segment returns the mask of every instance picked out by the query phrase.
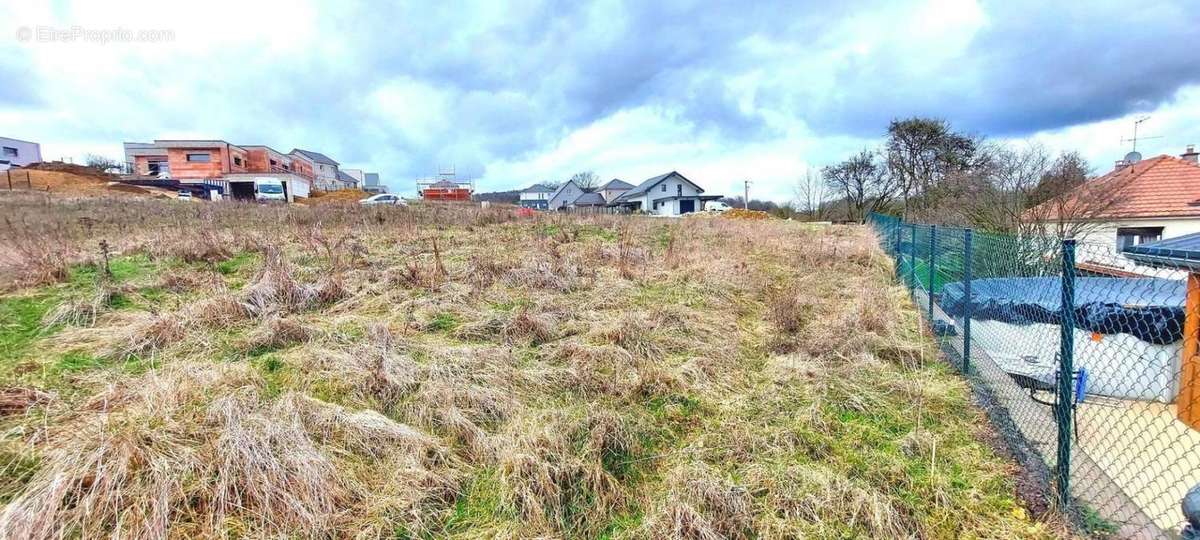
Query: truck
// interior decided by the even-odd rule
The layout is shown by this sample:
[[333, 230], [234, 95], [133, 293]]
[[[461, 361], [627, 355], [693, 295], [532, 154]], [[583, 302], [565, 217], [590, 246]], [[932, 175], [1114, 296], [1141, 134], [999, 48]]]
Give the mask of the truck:
[[268, 202], [279, 201], [286, 202], [287, 198], [282, 180], [271, 178], [256, 178], [254, 182], [255, 186], [255, 199], [260, 202]]

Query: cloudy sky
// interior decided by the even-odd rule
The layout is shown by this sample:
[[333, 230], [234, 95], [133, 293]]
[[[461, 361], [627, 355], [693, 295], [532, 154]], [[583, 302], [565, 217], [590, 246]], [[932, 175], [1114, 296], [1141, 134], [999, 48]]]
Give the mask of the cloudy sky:
[[963, 130], [1016, 143], [1035, 140], [1053, 149], [1078, 149], [1103, 173], [1126, 151], [1133, 120], [1148, 115], [1139, 149], [1146, 155], [1177, 154], [1200, 137], [1200, 7], [1193, 1], [1085, 2], [985, 1], [739, 2], [483, 2], [355, 3], [217, 1], [173, 7], [171, 2], [40, 2], [0, 0], [0, 135], [42, 142], [44, 157], [121, 156], [121, 142], [190, 137], [320, 150], [348, 166], [379, 172], [395, 191], [412, 191], [412, 180], [451, 165], [487, 190], [511, 189], [585, 170], [633, 181], [676, 169], [715, 193], [738, 194], [743, 178], [753, 180], [752, 197], [787, 200], [799, 175], [877, 143], [889, 119], [917, 115], [941, 116]]

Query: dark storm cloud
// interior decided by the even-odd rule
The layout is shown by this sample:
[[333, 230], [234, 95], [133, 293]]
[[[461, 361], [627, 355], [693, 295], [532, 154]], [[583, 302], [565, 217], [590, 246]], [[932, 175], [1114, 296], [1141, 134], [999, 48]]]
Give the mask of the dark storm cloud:
[[885, 52], [838, 69], [838, 92], [832, 106], [808, 111], [819, 129], [876, 136], [891, 118], [913, 115], [930, 115], [944, 118], [973, 131], [997, 136], [1020, 135], [1118, 117], [1169, 102], [1179, 88], [1200, 82], [1200, 58], [1193, 44], [1200, 42], [1200, 9], [1183, 2], [1152, 2], [1129, 6], [1114, 4], [1064, 2], [1059, 5], [992, 2], [985, 6], [988, 23], [962, 55], [942, 64], [933, 76], [914, 78], [907, 72], [922, 59], [895, 57]]
[[[779, 138], [782, 130], [805, 126], [819, 136], [877, 137], [891, 118], [929, 114], [984, 135], [1018, 135], [1116, 117], [1169, 102], [1181, 87], [1200, 82], [1200, 9], [1188, 0], [1149, 2], [1131, 8], [1112, 2], [1065, 2], [1066, 7], [1022, 2], [985, 2], [981, 26], [965, 42], [943, 47], [936, 33], [885, 37], [864, 53], [847, 54], [841, 49], [891, 31], [887, 24], [909, 12], [885, 0], [835, 3], [785, 0], [768, 2], [537, 2], [500, 4], [338, 2], [317, 12], [318, 33], [282, 55], [217, 46], [185, 57], [131, 62], [123, 76], [94, 89], [96, 102], [52, 103], [67, 118], [61, 126], [80, 138], [116, 142], [185, 132], [289, 150], [294, 146], [318, 149], [346, 163], [373, 166], [390, 178], [412, 178], [451, 163], [478, 174], [495, 161], [519, 161], [549, 151], [576, 130], [630, 108], [653, 107], [726, 148]], [[38, 106], [43, 88], [87, 82], [56, 80], [49, 66], [35, 72], [21, 54], [0, 55], [0, 73], [16, 73], [0, 85], [0, 110]]]

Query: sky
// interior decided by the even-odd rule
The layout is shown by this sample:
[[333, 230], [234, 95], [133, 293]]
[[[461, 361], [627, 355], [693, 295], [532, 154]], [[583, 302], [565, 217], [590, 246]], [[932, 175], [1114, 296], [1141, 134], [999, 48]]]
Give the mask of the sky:
[[1200, 138], [1200, 7], [1194, 0], [1053, 2], [1013, 0], [679, 2], [675, 1], [453, 2], [285, 2], [210, 1], [201, 6], [170, 2], [0, 0], [0, 136], [41, 142], [44, 159], [82, 159], [87, 153], [123, 158], [121, 142], [177, 138], [223, 139], [235, 144], [264, 144], [286, 152], [296, 147], [321, 151], [348, 167], [377, 171], [394, 192], [413, 193], [415, 180], [450, 166], [484, 191], [516, 189], [536, 182], [564, 180], [580, 170], [634, 182], [675, 169], [714, 194], [740, 195], [744, 180], [751, 180], [751, 197], [784, 201], [792, 198], [798, 178], [864, 148], [878, 147], [889, 120], [914, 116], [940, 117], [963, 131], [1017, 145], [1039, 143], [1054, 151], [1077, 150], [1102, 174], [1129, 150], [1134, 120], [1144, 117], [1137, 149], [1147, 156], [1181, 153]]

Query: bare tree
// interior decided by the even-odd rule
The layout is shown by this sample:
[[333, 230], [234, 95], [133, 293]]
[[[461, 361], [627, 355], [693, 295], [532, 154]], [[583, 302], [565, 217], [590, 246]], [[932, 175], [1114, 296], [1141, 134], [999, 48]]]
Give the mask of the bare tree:
[[1090, 181], [1091, 167], [1077, 152], [1068, 152], [1056, 157], [1028, 195], [1029, 209], [1024, 212], [1024, 221], [1031, 227], [1038, 227], [1045, 232], [1059, 238], [1079, 237], [1107, 226], [1110, 220], [1118, 214], [1123, 192], [1134, 176], [1132, 172], [1137, 165], [1128, 165], [1112, 174]]
[[585, 192], [590, 192], [595, 190], [599, 185], [599, 178], [593, 171], [587, 171], [574, 174], [570, 179]]
[[122, 162], [103, 156], [95, 154], [87, 154], [85, 157], [85, 163], [87, 167], [94, 169], [100, 172], [109, 173], [118, 173], [122, 172], [123, 168]]
[[1017, 233], [1030, 233], [1026, 213], [1031, 205], [1030, 195], [1049, 169], [1051, 159], [1044, 147], [1038, 144], [1031, 144], [1018, 148], [997, 144], [988, 149], [989, 158], [985, 166], [976, 169], [969, 184], [958, 199], [947, 205], [947, 211], [957, 216], [962, 224], [990, 231]]
[[822, 174], [827, 186], [841, 197], [845, 201], [848, 219], [862, 221], [866, 215], [883, 207], [898, 194], [898, 186], [884, 164], [878, 159], [878, 153], [867, 148], [850, 158], [836, 165], [823, 167]]
[[921, 214], [937, 206], [939, 200], [947, 195], [939, 189], [945, 187], [943, 181], [975, 166], [981, 141], [975, 138], [955, 132], [945, 120], [916, 117], [902, 120], [893, 120], [889, 125], [884, 150], [889, 174], [893, 176], [903, 203], [903, 213], [907, 217], [911, 209]]
[[817, 221], [824, 219], [826, 212], [826, 202], [828, 198], [828, 190], [825, 182], [818, 173], [814, 173], [811, 169], [807, 169], [802, 177], [798, 179], [795, 188], [796, 210], [804, 215], [807, 219]]

